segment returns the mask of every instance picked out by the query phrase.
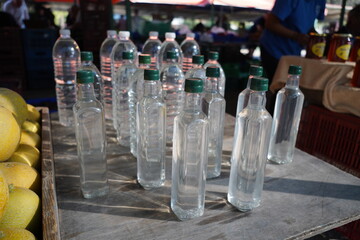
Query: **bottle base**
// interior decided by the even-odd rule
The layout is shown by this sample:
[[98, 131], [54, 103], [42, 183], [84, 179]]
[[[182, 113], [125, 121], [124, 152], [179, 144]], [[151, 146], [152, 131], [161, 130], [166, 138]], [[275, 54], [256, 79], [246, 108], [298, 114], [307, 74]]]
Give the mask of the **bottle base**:
[[198, 217], [202, 216], [204, 213], [204, 208], [199, 208], [187, 210], [182, 209], [176, 206], [171, 206], [171, 208], [172, 210], [179, 220], [184, 221]]
[[228, 195], [228, 202], [240, 211], [243, 212], [247, 212], [252, 210], [257, 207], [259, 207], [261, 202], [260, 200], [256, 201], [248, 202], [241, 201], [235, 198]]
[[138, 183], [146, 190], [151, 190], [149, 189], [157, 188], [163, 186], [165, 182], [164, 180], [162, 181], [150, 181], [152, 182], [146, 181], [147, 182], [138, 179]]
[[99, 197], [107, 195], [109, 192], [109, 186], [108, 185], [101, 188], [94, 190], [86, 190], [82, 189], [82, 194], [84, 198], [89, 199], [97, 197]]
[[221, 172], [209, 172], [208, 170], [207, 174], [206, 179], [211, 179], [219, 177]]
[[126, 147], [130, 147], [130, 141], [127, 141], [122, 138], [118, 137], [117, 136], [118, 143], [122, 146]]
[[282, 159], [275, 157], [271, 157], [267, 159], [269, 160], [268, 161], [273, 164], [284, 165], [282, 164], [287, 164], [292, 162], [292, 159]]

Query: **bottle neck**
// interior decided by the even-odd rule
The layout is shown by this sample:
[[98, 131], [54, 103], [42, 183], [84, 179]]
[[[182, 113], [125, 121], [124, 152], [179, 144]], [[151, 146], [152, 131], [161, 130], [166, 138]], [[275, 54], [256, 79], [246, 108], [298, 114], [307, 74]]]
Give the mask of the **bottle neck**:
[[174, 41], [176, 39], [172, 38], [166, 38], [165, 41]]
[[83, 101], [87, 101], [95, 99], [95, 96], [93, 83], [86, 83], [82, 84], [81, 83], [77, 84], [77, 99]]
[[140, 63], [138, 67], [141, 69], [146, 69], [150, 68], [150, 64], [148, 64]]
[[219, 79], [216, 77], [207, 77], [205, 84], [206, 84], [206, 91], [211, 93], [215, 93], [219, 91], [218, 87]]
[[189, 111], [194, 112], [201, 111], [201, 106], [202, 94], [200, 93], [191, 93], [185, 92], [185, 100], [184, 111]]
[[293, 88], [298, 88], [299, 86], [300, 75], [288, 75], [288, 78], [286, 83], [286, 87]]
[[119, 40], [126, 41], [130, 40], [129, 39], [129, 37], [119, 37]]
[[150, 36], [149, 39], [152, 40], [157, 40], [159, 38], [155, 36]]
[[192, 68], [202, 68], [202, 64], [193, 63], [192, 66]]
[[184, 40], [189, 41], [193, 41], [195, 39], [191, 37], [186, 37], [186, 39]]
[[265, 108], [266, 99], [266, 95], [265, 91], [257, 91], [251, 90], [250, 95], [248, 106], [251, 109], [261, 109]]
[[123, 62], [122, 65], [132, 64], [133, 63], [133, 59], [123, 59], [122, 62]]
[[70, 37], [70, 35], [66, 34], [60, 34], [60, 38], [67, 39], [71, 38]]
[[247, 88], [250, 88], [252, 79], [252, 78], [255, 76], [251, 75], [248, 77]]
[[161, 87], [160, 81], [145, 80], [144, 83], [144, 97], [152, 97], [159, 96], [159, 94]]
[[218, 64], [218, 61], [214, 59], [209, 59], [208, 62], [210, 64]]
[[91, 66], [92, 65], [92, 61], [81, 61], [82, 66]]
[[177, 63], [177, 60], [175, 59], [168, 59], [167, 58], [166, 63]]
[[116, 39], [117, 38], [116, 34], [109, 34], [108, 33], [107, 38], [113, 39]]

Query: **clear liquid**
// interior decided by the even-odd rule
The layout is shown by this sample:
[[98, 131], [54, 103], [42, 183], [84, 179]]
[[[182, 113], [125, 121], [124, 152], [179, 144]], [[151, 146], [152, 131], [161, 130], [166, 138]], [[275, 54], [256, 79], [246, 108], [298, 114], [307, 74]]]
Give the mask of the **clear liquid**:
[[105, 115], [106, 119], [112, 119], [112, 87], [111, 68], [111, 58], [102, 56], [101, 59], [101, 70], [103, 82], [103, 99], [105, 110]]
[[299, 124], [303, 105], [304, 97], [300, 90], [297, 88], [284, 88], [279, 91], [277, 95], [275, 108], [274, 115], [274, 120], [271, 135], [269, 148], [268, 159], [273, 162], [279, 164], [283, 164], [292, 162], [294, 153]]
[[200, 53], [200, 48], [196, 41], [195, 40], [190, 38], [191, 39], [185, 39], [181, 46], [180, 46], [183, 53], [183, 58], [182, 71], [185, 73], [190, 69], [192, 68], [192, 57], [195, 55], [199, 55]]
[[142, 70], [143, 73], [143, 69], [138, 69], [134, 74], [131, 81], [130, 85], [129, 94], [129, 98], [128, 102], [129, 106], [129, 111], [130, 131], [130, 151], [136, 158], [137, 156], [137, 128], [136, 123], [137, 119], [136, 114], [136, 105], [138, 101], [137, 98], [137, 94], [136, 90], [137, 86], [137, 81], [138, 83], [136, 76], [139, 75], [137, 71]]
[[219, 84], [218, 89], [219, 87], [219, 92], [224, 98], [225, 94], [225, 89], [226, 79], [225, 74], [222, 67], [221, 66], [216, 60], [210, 60], [204, 64], [203, 68], [206, 70], [206, 68], [210, 66], [219, 67], [220, 69], [220, 73]]
[[159, 69], [159, 64], [158, 59], [161, 46], [161, 41], [157, 39], [148, 39], [144, 44], [142, 51], [142, 54], [149, 54], [151, 57], [151, 62], [150, 67], [153, 68]]
[[159, 65], [160, 69], [163, 68], [163, 65], [166, 64], [167, 58], [167, 52], [170, 51], [174, 51], [176, 52], [178, 56], [176, 60], [176, 61], [181, 67], [183, 60], [183, 54], [181, 49], [178, 43], [174, 40], [168, 41], [170, 40], [166, 40], [166, 41], [162, 43], [159, 53], [158, 63], [158, 67]]
[[236, 115], [238, 115], [248, 104], [249, 99], [251, 90], [248, 88], [245, 89], [240, 93], [238, 97], [237, 106]]
[[88, 70], [93, 72], [94, 76], [94, 81], [93, 83], [95, 96], [97, 100], [104, 104], [104, 100], [103, 95], [104, 89], [103, 82], [101, 74], [97, 68], [92, 62], [86, 61], [87, 62], [82, 61], [80, 66], [79, 69], [80, 70]]
[[137, 166], [137, 181], [146, 189], [163, 186], [165, 180], [165, 168], [166, 146], [166, 108], [162, 99], [158, 98], [150, 98], [146, 97], [141, 100], [138, 105], [138, 143]]
[[205, 86], [206, 73], [204, 68], [200, 67], [195, 67], [197, 68], [192, 68], [187, 71], [185, 75], [185, 79], [192, 78], [199, 78], [203, 80], [204, 86]]
[[72, 108], [76, 101], [76, 88], [74, 84], [73, 83], [69, 84], [64, 84], [56, 83], [56, 89], [57, 103], [59, 118], [59, 122], [64, 126], [73, 126], [74, 124], [74, 117], [73, 113]]

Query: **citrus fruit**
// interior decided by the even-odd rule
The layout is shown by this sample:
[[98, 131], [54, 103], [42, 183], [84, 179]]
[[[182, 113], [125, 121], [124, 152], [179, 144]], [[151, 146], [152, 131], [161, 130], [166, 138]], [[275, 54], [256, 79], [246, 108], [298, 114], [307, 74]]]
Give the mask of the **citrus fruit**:
[[0, 222], [0, 228], [25, 228], [33, 233], [35, 231], [41, 222], [41, 218], [40, 211], [41, 207], [40, 203], [40, 199], [37, 194], [30, 190], [25, 188], [17, 187], [13, 187], [13, 189], [10, 189], [9, 200], [3, 216]]
[[8, 203], [9, 197], [9, 193], [8, 184], [4, 175], [0, 172], [0, 219], [1, 219], [5, 211], [6, 207]]
[[40, 131], [40, 124], [37, 122], [29, 120], [25, 120], [21, 128], [24, 130], [32, 132], [37, 133]]
[[20, 144], [18, 148], [10, 158], [8, 161], [11, 162], [18, 162], [27, 164], [32, 167], [36, 169], [40, 166], [40, 160], [39, 162], [40, 154], [39, 150], [35, 147], [25, 144]]
[[28, 112], [27, 105], [24, 99], [17, 93], [9, 89], [5, 88], [0, 88], [0, 106], [2, 106], [7, 109], [13, 113], [20, 127], [26, 119], [28, 115]]
[[28, 114], [28, 115], [27, 119], [32, 121], [39, 122], [40, 120], [40, 113], [33, 105], [27, 104]]
[[38, 148], [40, 145], [40, 140], [41, 142], [40, 136], [36, 133], [24, 130], [21, 130], [20, 144], [26, 144], [31, 146], [36, 147]]
[[28, 164], [17, 162], [3, 162], [1, 163], [0, 164], [0, 170], [3, 174], [8, 184], [12, 184], [17, 187], [21, 187], [30, 189], [37, 193], [41, 193], [41, 180], [40, 176], [36, 170], [28, 165]]
[[4, 161], [8, 159], [14, 152], [18, 146], [20, 138], [20, 129], [15, 118], [12, 113], [8, 110], [2, 107], [0, 107], [0, 136], [1, 134], [0, 141], [0, 161]]
[[0, 228], [0, 240], [36, 240], [35, 236], [29, 231], [25, 229], [19, 228]]

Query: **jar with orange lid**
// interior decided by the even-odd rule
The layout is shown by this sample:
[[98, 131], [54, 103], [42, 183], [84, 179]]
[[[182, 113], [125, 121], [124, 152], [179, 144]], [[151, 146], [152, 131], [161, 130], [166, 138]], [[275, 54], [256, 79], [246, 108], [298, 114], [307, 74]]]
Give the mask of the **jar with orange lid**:
[[310, 36], [306, 51], [306, 58], [315, 59], [322, 59], [324, 55], [324, 51], [326, 46], [326, 34], [320, 34], [312, 32], [312, 33], [309, 34]]
[[330, 47], [327, 58], [328, 58], [328, 61], [335, 62], [344, 62], [348, 60], [349, 55], [351, 47], [351, 34], [334, 34], [332, 37], [330, 44]]
[[350, 52], [349, 61], [354, 62], [356, 62], [359, 57], [360, 59], [360, 36], [357, 36], [354, 41]]

